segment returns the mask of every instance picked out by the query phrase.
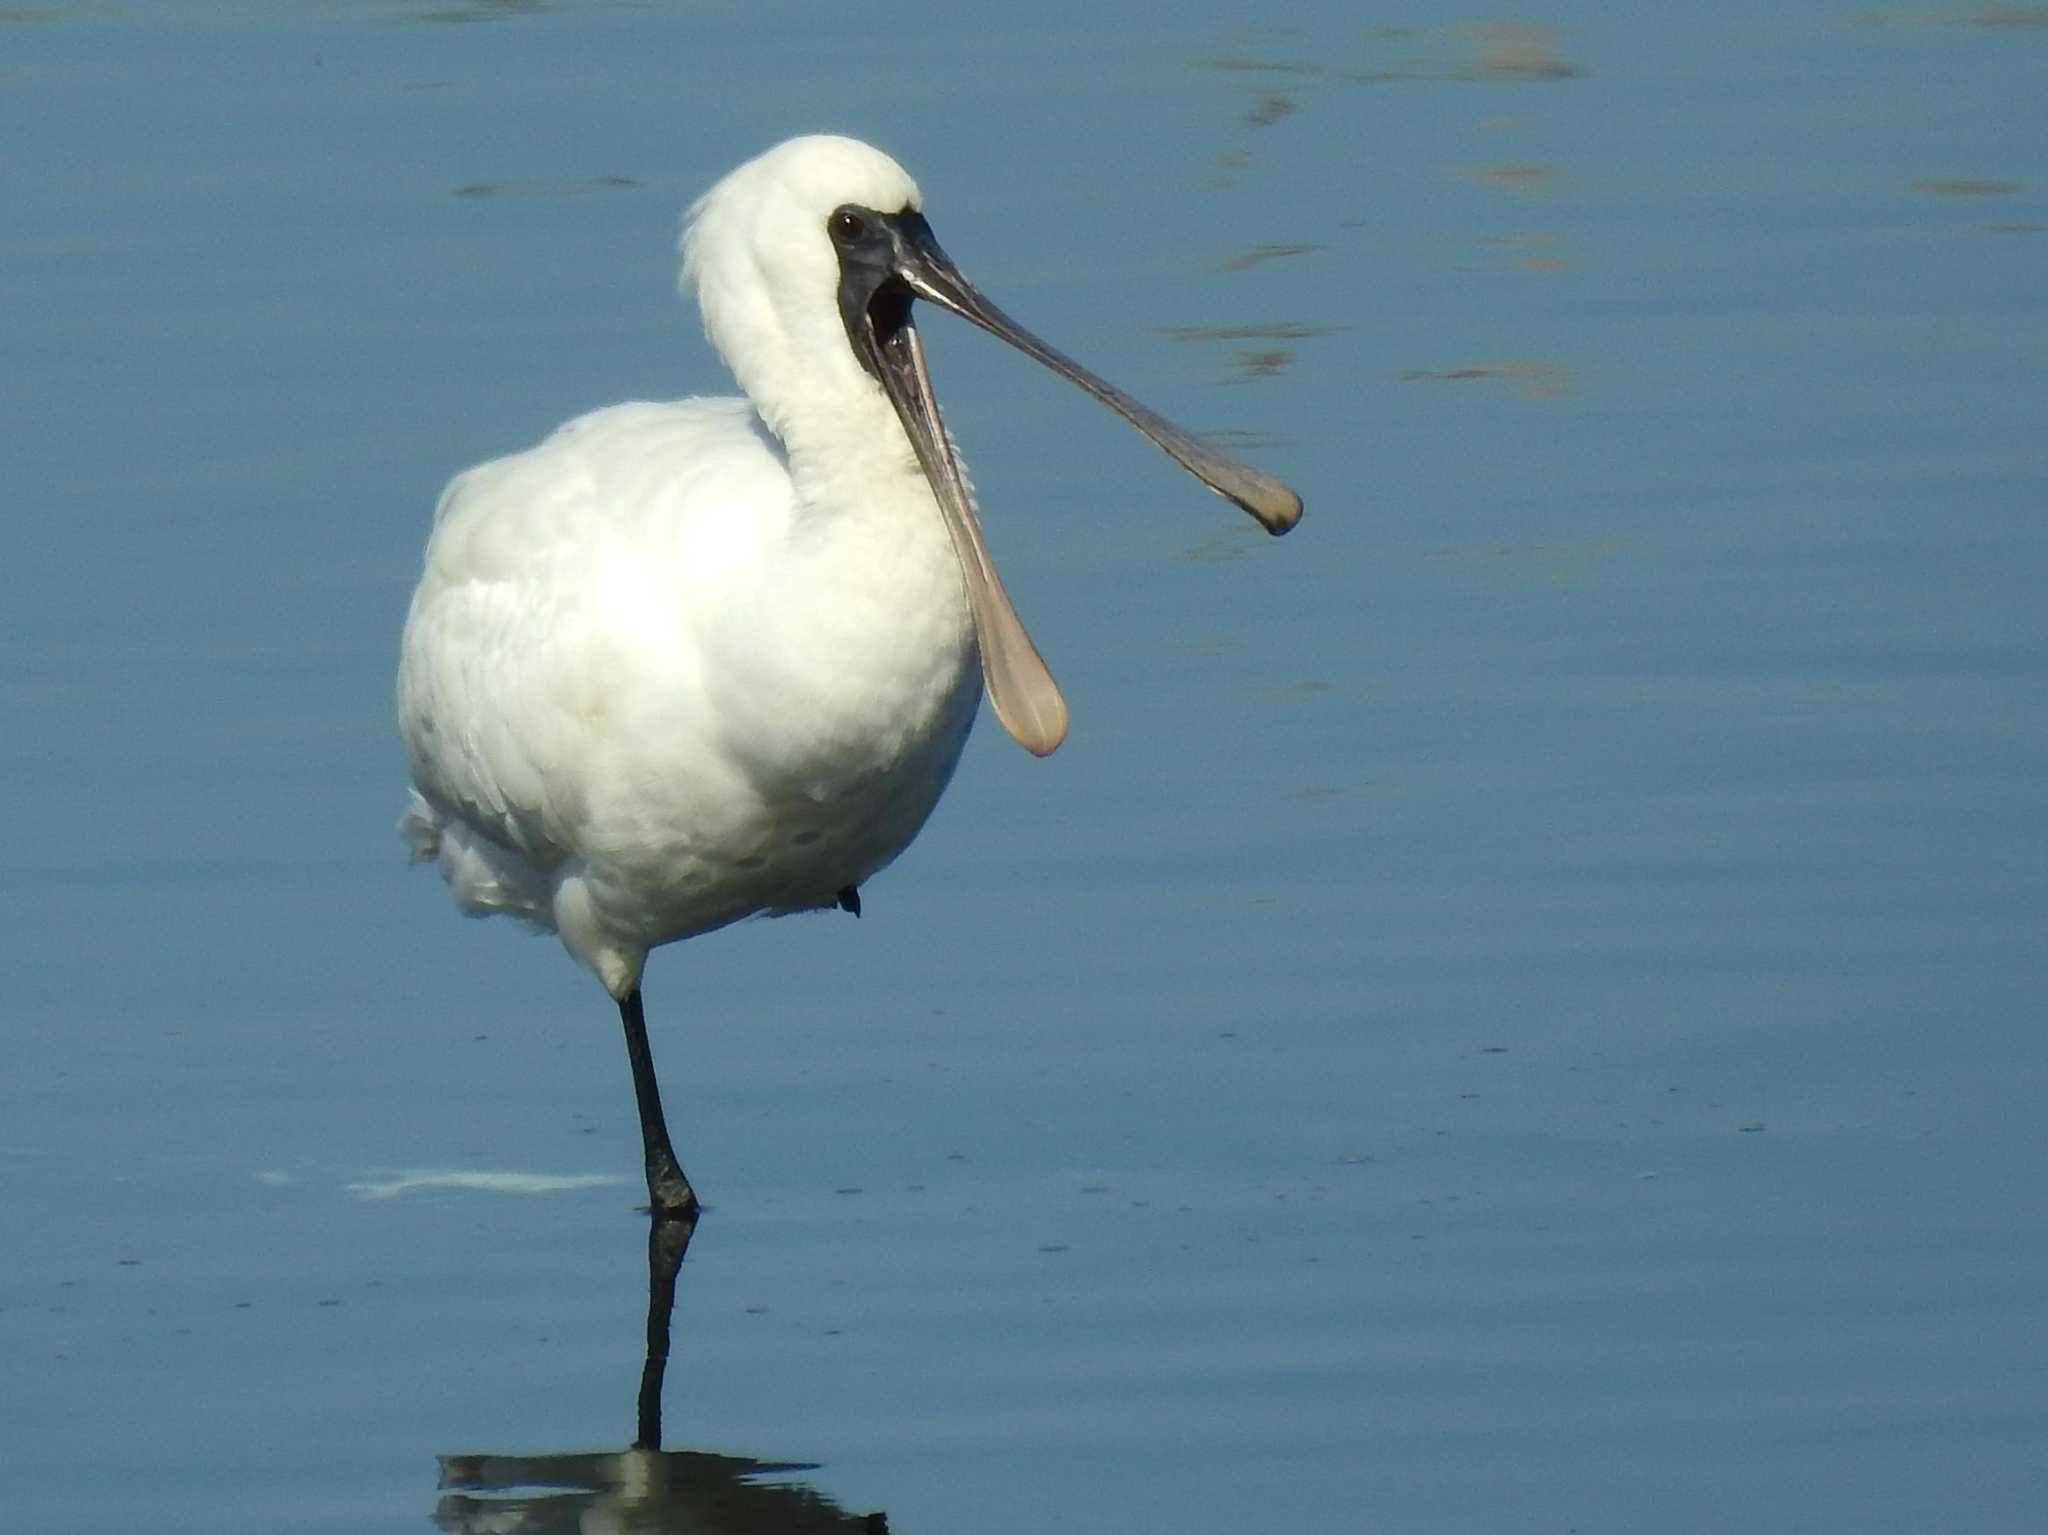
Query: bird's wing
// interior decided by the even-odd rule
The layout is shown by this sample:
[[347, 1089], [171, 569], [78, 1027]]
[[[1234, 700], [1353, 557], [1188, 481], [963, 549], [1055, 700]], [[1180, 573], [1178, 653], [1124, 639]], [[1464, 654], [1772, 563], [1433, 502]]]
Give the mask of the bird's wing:
[[615, 406], [572, 421], [533, 449], [475, 467], [454, 479], [441, 499], [402, 642], [397, 708], [415, 785], [428, 802], [544, 871], [576, 851], [596, 798], [619, 791], [615, 775], [632, 770], [635, 721], [658, 698], [670, 731], [702, 696], [701, 647], [693, 642], [692, 615], [716, 604], [721, 591], [748, 588], [741, 574], [784, 534], [793, 502], [780, 447], [742, 400]]

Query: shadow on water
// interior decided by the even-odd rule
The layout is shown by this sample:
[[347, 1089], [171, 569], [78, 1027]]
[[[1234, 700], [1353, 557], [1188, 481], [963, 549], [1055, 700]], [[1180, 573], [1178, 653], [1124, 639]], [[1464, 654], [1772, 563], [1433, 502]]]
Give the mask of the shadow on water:
[[507, 1455], [456, 1453], [439, 1456], [441, 1495], [432, 1522], [444, 1531], [500, 1535], [575, 1535], [598, 1528], [636, 1535], [689, 1532], [693, 1535], [810, 1535], [813, 1531], [888, 1535], [883, 1513], [851, 1514], [793, 1477], [818, 1468], [812, 1462], [776, 1462], [698, 1451], [661, 1450], [661, 1405], [677, 1276], [695, 1229], [694, 1218], [653, 1220], [649, 1235], [646, 1352], [636, 1401], [636, 1442], [624, 1451]]

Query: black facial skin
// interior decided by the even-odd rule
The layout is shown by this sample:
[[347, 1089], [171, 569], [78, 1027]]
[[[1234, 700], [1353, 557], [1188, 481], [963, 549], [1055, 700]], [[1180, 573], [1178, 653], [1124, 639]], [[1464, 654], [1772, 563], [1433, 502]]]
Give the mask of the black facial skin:
[[912, 260], [951, 268], [921, 213], [906, 209], [890, 215], [849, 203], [835, 210], [827, 219], [827, 231], [839, 256], [841, 275], [838, 298], [843, 323], [854, 352], [867, 372], [881, 380], [880, 351], [908, 320], [914, 293], [901, 274]]

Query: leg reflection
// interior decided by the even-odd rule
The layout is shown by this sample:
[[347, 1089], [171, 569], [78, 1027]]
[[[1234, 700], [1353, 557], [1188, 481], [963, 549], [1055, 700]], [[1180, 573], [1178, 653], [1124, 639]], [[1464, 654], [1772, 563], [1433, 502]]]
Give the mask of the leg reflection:
[[816, 1463], [660, 1449], [662, 1395], [677, 1277], [697, 1222], [695, 1207], [681, 1215], [656, 1216], [650, 1224], [647, 1347], [637, 1404], [638, 1436], [632, 1449], [621, 1452], [568, 1452], [510, 1455], [467, 1453], [439, 1456], [442, 1492], [432, 1522], [449, 1535], [503, 1535], [506, 1530], [543, 1531], [607, 1529], [642, 1535], [817, 1535], [888, 1535], [883, 1513], [851, 1514], [800, 1480]]
[[648, 1245], [649, 1291], [646, 1327], [646, 1351], [637, 1402], [637, 1434], [633, 1448], [657, 1451], [661, 1446], [662, 1391], [670, 1348], [671, 1323], [678, 1273], [697, 1224], [699, 1209], [694, 1203], [680, 1215], [664, 1215], [657, 1208], [652, 1217]]

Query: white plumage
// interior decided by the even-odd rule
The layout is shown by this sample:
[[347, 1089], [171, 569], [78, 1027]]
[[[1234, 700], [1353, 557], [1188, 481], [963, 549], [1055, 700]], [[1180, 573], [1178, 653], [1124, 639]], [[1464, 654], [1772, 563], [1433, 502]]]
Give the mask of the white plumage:
[[1293, 524], [1300, 503], [1275, 482], [1214, 455], [1016, 328], [967, 284], [930, 238], [914, 182], [886, 155], [849, 139], [794, 139], [731, 173], [691, 210], [682, 250], [708, 335], [748, 397], [618, 405], [575, 419], [534, 448], [462, 473], [442, 497], [403, 637], [397, 704], [414, 790], [401, 826], [417, 857], [434, 858], [465, 911], [510, 913], [554, 932], [620, 1003], [633, 1056], [656, 1215], [694, 1217], [695, 1200], [672, 1157], [646, 1052], [638, 989], [648, 949], [747, 917], [858, 903], [856, 889], [914, 839], [952, 775], [979, 704], [985, 667], [1003, 720], [1032, 750], [1051, 751], [1065, 730], [1064, 707], [995, 579], [957, 463], [937, 421], [909, 308], [925, 296], [1022, 345], [1119, 409], [1177, 458], [1278, 532]]

